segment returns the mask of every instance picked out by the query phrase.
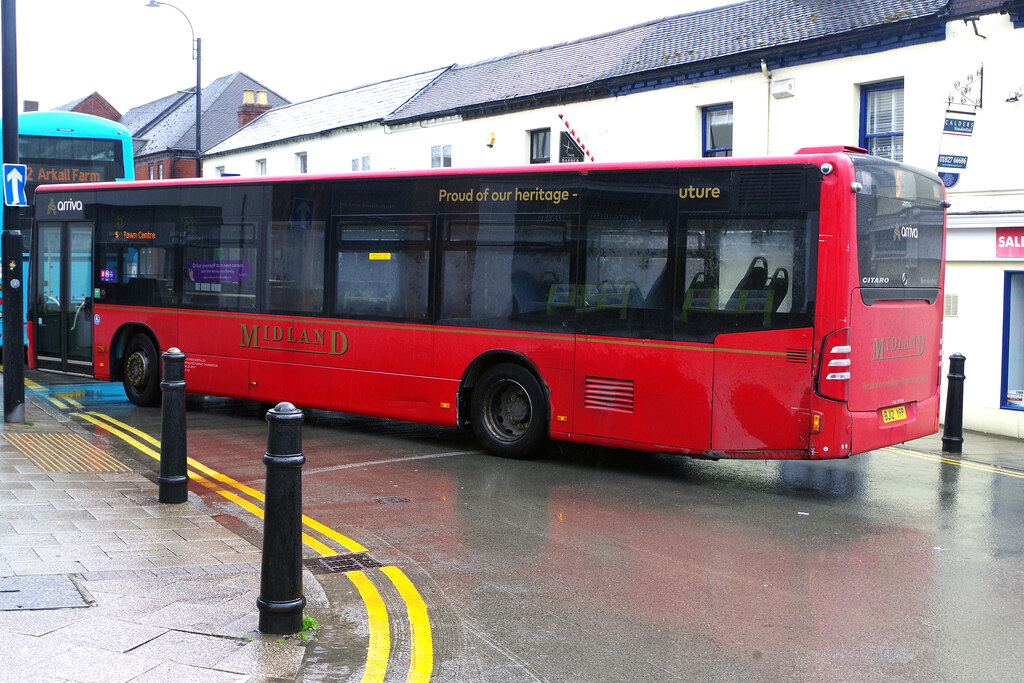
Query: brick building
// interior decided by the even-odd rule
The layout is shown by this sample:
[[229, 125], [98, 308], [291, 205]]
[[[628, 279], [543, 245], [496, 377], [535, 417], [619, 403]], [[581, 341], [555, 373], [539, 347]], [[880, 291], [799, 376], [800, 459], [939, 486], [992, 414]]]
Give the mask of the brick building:
[[[195, 127], [196, 117], [194, 92], [175, 93], [131, 109], [120, 118], [120, 122], [131, 132], [135, 147], [135, 175], [138, 180], [195, 177]], [[235, 132], [243, 125], [271, 108], [288, 104], [289, 101], [243, 73], [237, 72], [217, 79], [202, 89], [202, 120], [201, 142], [204, 152], [212, 148]]]

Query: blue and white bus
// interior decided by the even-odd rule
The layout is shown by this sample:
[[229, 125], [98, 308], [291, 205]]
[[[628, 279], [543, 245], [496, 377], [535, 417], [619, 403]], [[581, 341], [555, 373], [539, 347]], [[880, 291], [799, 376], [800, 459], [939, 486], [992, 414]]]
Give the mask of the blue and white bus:
[[[42, 184], [134, 180], [133, 143], [128, 129], [115, 121], [73, 111], [24, 112], [18, 116], [19, 138], [19, 163], [26, 165], [28, 174], [26, 188], [29, 205], [33, 205], [34, 189]], [[23, 260], [27, 268], [29, 246], [31, 242], [29, 210], [24, 221], [19, 220], [25, 252]], [[0, 343], [2, 343], [2, 328], [0, 328]]]

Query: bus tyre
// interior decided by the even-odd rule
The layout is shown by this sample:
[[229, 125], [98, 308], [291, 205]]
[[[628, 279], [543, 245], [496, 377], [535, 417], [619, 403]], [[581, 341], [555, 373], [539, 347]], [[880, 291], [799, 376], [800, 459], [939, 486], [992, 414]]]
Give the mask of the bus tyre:
[[160, 361], [153, 343], [148, 335], [140, 333], [132, 337], [126, 349], [123, 364], [123, 384], [126, 395], [131, 402], [139, 406], [153, 406], [159, 403], [161, 397], [160, 388]]
[[471, 423], [476, 438], [486, 449], [495, 455], [511, 458], [526, 458], [532, 456], [547, 436], [546, 420], [547, 410], [543, 392], [535, 376], [523, 367], [511, 364], [501, 364], [484, 371], [474, 389], [471, 400]]

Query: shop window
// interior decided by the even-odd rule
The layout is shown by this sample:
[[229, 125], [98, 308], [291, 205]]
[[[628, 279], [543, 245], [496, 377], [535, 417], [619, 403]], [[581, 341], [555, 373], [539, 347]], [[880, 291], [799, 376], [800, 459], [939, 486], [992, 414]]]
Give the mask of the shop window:
[[1000, 403], [1003, 408], [1024, 410], [1024, 272], [1005, 272], [1003, 351], [1002, 395]]

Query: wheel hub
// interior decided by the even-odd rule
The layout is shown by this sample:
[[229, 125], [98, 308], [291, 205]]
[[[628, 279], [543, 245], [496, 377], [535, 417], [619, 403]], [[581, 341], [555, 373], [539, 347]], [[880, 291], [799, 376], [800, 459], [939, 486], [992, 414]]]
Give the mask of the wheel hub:
[[148, 359], [144, 353], [136, 351], [129, 356], [125, 365], [125, 369], [128, 380], [133, 386], [138, 387], [144, 383], [148, 375]]

